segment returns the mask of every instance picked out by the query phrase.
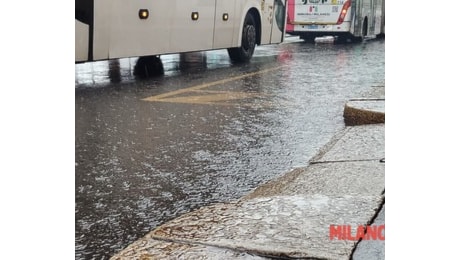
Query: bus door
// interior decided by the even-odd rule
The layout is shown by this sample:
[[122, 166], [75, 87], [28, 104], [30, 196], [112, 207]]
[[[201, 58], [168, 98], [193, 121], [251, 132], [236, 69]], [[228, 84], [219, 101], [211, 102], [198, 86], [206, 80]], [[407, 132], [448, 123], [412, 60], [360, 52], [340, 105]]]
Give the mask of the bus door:
[[270, 43], [279, 43], [283, 41], [285, 29], [286, 21], [286, 7], [287, 5], [286, 0], [275, 0], [274, 3], [274, 10], [273, 12], [271, 36]]
[[261, 31], [262, 35], [261, 40], [261, 44], [278, 43], [282, 41], [284, 33], [285, 17], [286, 12], [285, 5], [286, 0], [262, 0], [261, 3], [261, 16], [262, 21], [261, 22], [262, 26]]
[[353, 0], [351, 1], [352, 19], [352, 24], [351, 28], [353, 28], [352, 34], [356, 36], [360, 36], [361, 34], [361, 26], [362, 22], [363, 22], [361, 18], [362, 16], [362, 7], [361, 0]]

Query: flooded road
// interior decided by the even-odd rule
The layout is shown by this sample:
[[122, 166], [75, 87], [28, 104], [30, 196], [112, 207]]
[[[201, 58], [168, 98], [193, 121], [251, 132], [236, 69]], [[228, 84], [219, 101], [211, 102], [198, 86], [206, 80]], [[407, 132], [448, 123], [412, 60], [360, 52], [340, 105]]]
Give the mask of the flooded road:
[[204, 205], [238, 199], [258, 186], [294, 168], [304, 166], [332, 136], [344, 127], [342, 114], [344, 105], [348, 99], [361, 96], [374, 85], [384, 85], [385, 45], [384, 39], [357, 44], [335, 45], [316, 45], [292, 40], [280, 45], [259, 46], [250, 64], [232, 65], [225, 51], [163, 56], [164, 76], [142, 79], [135, 77], [132, 72], [136, 59], [126, 59], [75, 65], [75, 116], [76, 120], [75, 167], [75, 195], [76, 201], [75, 218], [76, 259], [106, 259], [166, 221]]

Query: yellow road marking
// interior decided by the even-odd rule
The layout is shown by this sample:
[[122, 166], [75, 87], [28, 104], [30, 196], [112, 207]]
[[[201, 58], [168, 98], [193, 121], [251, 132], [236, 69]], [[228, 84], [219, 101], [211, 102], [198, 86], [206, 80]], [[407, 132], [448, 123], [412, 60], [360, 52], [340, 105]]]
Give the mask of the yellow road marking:
[[182, 103], [187, 103], [206, 104], [210, 104], [214, 102], [228, 101], [231, 100], [243, 99], [251, 97], [257, 97], [261, 95], [258, 93], [253, 93], [231, 92], [226, 92], [228, 93], [211, 94], [194, 96], [174, 97], [164, 99], [160, 100], [165, 102]]
[[[230, 103], [214, 103], [218, 102], [262, 96], [264, 94], [258, 93], [237, 92], [231, 91], [225, 91], [203, 90], [203, 89], [218, 85], [224, 84], [229, 82], [234, 81], [253, 76], [277, 70], [283, 66], [278, 66], [280, 67], [276, 67], [255, 72], [245, 74], [224, 79], [195, 86], [166, 93], [154, 96], [149, 97], [142, 99], [143, 101], [158, 102], [188, 103], [203, 104], [217, 104], [230, 105]], [[194, 93], [192, 92], [204, 93], [208, 93], [203, 95], [197, 95], [177, 96], [185, 93]]]

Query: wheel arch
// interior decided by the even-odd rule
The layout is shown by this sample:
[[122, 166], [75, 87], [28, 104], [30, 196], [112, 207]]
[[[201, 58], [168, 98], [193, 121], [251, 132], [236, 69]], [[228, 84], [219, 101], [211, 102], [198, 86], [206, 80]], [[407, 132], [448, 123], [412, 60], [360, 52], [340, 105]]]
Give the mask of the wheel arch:
[[[252, 58], [254, 51], [255, 47], [261, 43], [261, 34], [262, 30], [261, 25], [261, 17], [259, 11], [256, 7], [253, 7], [242, 13], [243, 20], [240, 26], [241, 28], [239, 31], [238, 44], [233, 47], [227, 48], [230, 59], [234, 62], [248, 62]], [[246, 26], [246, 23], [250, 21], [251, 26]], [[251, 36], [246, 35], [246, 32], [250, 33]], [[250, 30], [245, 28], [253, 28]]]
[[243, 33], [243, 26], [247, 15], [250, 14], [252, 15], [255, 21], [256, 25], [256, 44], [259, 45], [261, 44], [261, 36], [262, 31], [261, 22], [261, 16], [259, 10], [255, 7], [249, 7], [244, 13], [240, 21], [240, 24], [238, 28], [238, 35], [237, 46], [240, 46], [241, 44], [242, 37]]
[[[262, 33], [261, 17], [259, 11], [255, 8], [250, 8], [247, 13], [250, 13], [253, 17], [255, 19], [256, 27], [256, 44], [260, 45], [261, 43], [261, 31]], [[242, 34], [242, 29], [241, 32]]]

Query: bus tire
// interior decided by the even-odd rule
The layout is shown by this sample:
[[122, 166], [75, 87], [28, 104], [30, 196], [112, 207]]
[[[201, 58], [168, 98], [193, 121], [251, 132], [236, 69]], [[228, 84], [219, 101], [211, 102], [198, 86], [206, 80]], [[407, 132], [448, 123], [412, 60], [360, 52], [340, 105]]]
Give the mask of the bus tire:
[[257, 31], [255, 19], [251, 13], [247, 13], [243, 26], [242, 35], [241, 47], [231, 48], [227, 49], [230, 59], [234, 62], [248, 62], [252, 58], [255, 48], [257, 36]]

